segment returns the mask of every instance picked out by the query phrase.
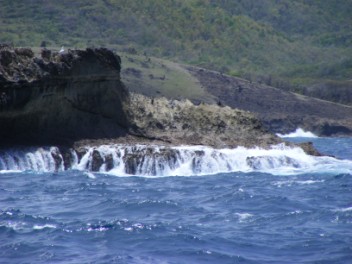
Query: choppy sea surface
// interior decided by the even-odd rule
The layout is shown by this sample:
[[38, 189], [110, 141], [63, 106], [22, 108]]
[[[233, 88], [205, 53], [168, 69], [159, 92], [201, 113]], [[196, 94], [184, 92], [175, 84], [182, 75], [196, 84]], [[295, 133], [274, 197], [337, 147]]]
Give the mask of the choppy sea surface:
[[[269, 170], [232, 171], [225, 173], [170, 176], [134, 176], [88, 172], [74, 168], [67, 171], [36, 171], [32, 170], [18, 171], [2, 170], [0, 174], [0, 263], [352, 263], [352, 138], [309, 138], [320, 151], [341, 159], [313, 160], [296, 170], [296, 166], [290, 171], [281, 167], [276, 170], [272, 163]], [[292, 137], [292, 141], [306, 141], [306, 138]]]

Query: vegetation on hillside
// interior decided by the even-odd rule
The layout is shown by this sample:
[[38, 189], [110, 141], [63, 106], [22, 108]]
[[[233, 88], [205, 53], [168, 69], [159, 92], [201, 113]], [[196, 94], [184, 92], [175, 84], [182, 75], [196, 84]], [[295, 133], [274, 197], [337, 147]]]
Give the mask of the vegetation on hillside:
[[187, 0], [128, 0], [78, 0], [74, 1], [64, 0], [60, 1], [42, 0], [0, 0], [0, 41], [12, 43], [17, 46], [67, 46], [72, 47], [105, 46], [119, 50], [132, 51], [216, 70], [233, 75], [304, 93], [312, 90], [307, 88], [321, 83], [326, 84], [336, 80], [343, 89], [351, 90], [352, 68], [352, 0], [337, 1], [333, 0], [280, 0]]
[[194, 101], [212, 103], [217, 102], [213, 97], [213, 96], [206, 92], [205, 88], [201, 86], [198, 79], [193, 76], [192, 74], [179, 64], [164, 60], [146, 56], [127, 54], [129, 53], [119, 52], [124, 66], [121, 75], [122, 80], [131, 92], [136, 92], [153, 97], [158, 97], [162, 96], [181, 100], [186, 98]]

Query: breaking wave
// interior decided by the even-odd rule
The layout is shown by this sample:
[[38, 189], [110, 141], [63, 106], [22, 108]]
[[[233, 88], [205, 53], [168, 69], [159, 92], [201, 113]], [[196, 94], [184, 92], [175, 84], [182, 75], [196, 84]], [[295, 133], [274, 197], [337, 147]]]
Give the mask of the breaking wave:
[[282, 138], [292, 138], [299, 137], [311, 138], [315, 138], [319, 137], [317, 136], [311, 132], [307, 131], [302, 130], [304, 129], [298, 128], [294, 132], [287, 134], [281, 134], [279, 133], [276, 135]]
[[54, 172], [68, 170], [75, 170], [84, 171], [91, 178], [96, 177], [91, 173], [102, 173], [123, 176], [135, 175], [140, 176], [183, 176], [204, 175], [233, 172], [257, 172], [270, 173], [276, 175], [287, 175], [316, 172], [352, 173], [352, 160], [340, 160], [330, 157], [318, 157], [307, 155], [301, 148], [285, 146], [283, 143], [269, 149], [255, 148], [249, 149], [241, 147], [233, 149], [215, 149], [203, 146], [184, 146], [170, 147], [143, 145], [130, 146], [126, 145], [103, 145], [95, 147], [83, 147], [77, 150], [71, 149], [61, 149], [57, 147], [46, 147], [22, 149], [0, 150], [0, 169], [1, 173], [19, 171]]

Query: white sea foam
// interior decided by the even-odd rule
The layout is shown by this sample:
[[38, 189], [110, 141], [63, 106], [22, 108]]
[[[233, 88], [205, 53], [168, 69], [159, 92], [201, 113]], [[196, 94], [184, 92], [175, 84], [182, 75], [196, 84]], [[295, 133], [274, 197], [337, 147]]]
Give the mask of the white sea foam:
[[308, 185], [317, 183], [321, 183], [325, 181], [323, 180], [307, 180], [305, 181], [295, 181], [295, 183], [302, 185]]
[[338, 212], [348, 212], [352, 211], [352, 207], [349, 207], [345, 208], [341, 208], [333, 210], [333, 211]]
[[16, 231], [21, 230], [23, 230], [25, 225], [25, 223], [21, 222], [17, 222], [9, 221], [7, 222], [0, 222], [0, 226], [4, 226], [8, 228], [10, 228]]
[[296, 215], [304, 213], [300, 210], [294, 210], [296, 211], [292, 211], [286, 214], [287, 215]]
[[23, 171], [20, 170], [0, 170], [0, 174], [4, 174], [7, 173], [5, 174], [10, 173], [18, 173]]
[[253, 215], [249, 213], [236, 213], [234, 214], [238, 217], [239, 221], [240, 222], [244, 222], [249, 218], [253, 217]]
[[93, 173], [89, 172], [85, 172], [85, 176], [86, 174], [88, 178], [92, 179], [96, 179], [96, 177]]
[[49, 224], [45, 224], [43, 225], [34, 225], [33, 228], [35, 230], [40, 230], [48, 228], [51, 229], [55, 229], [56, 227], [56, 225]]
[[295, 184], [300, 185], [309, 185], [313, 184], [322, 183], [325, 181], [323, 180], [307, 180], [303, 181], [297, 180], [289, 180], [285, 181], [278, 181], [271, 184], [278, 187], [287, 186], [291, 186]]
[[[52, 224], [45, 224], [41, 225], [35, 224], [33, 227], [29, 224], [25, 222], [17, 221], [8, 221], [4, 222], [0, 222], [0, 226], [5, 226], [5, 227], [13, 229], [14, 231], [23, 232], [30, 232], [33, 230], [38, 230], [47, 229], [45, 228], [53, 229], [57, 228], [57, 226]], [[8, 212], [7, 213], [8, 215], [12, 215], [12, 213]]]
[[94, 228], [90, 227], [86, 230], [89, 232], [104, 232], [109, 230], [109, 228], [105, 227], [100, 227]]
[[0, 220], [0, 227], [4, 226], [5, 227], [9, 228], [17, 232], [23, 233], [27, 233], [32, 231], [32, 229], [30, 225], [28, 223], [19, 221], [9, 221], [1, 222]]
[[315, 138], [319, 137], [317, 136], [311, 132], [307, 131], [302, 130], [304, 129], [298, 128], [294, 132], [287, 134], [282, 134], [278, 133], [277, 136], [284, 138], [292, 138], [299, 137], [311, 138]]
[[[289, 175], [305, 173], [352, 173], [352, 160], [340, 160], [330, 157], [317, 157], [308, 155], [300, 148], [286, 146], [282, 143], [269, 149], [240, 147], [232, 149], [215, 149], [203, 146], [183, 146], [171, 147], [138, 145], [134, 146], [128, 145], [104, 145], [96, 147], [87, 147], [79, 159], [77, 152], [72, 151], [70, 169], [83, 171], [90, 178], [95, 178], [97, 174], [92, 174], [93, 170], [97, 173], [109, 174], [119, 176], [129, 176], [134, 175], [148, 177], [181, 176], [207, 175], [211, 174], [235, 172], [257, 172], [270, 173], [276, 175]], [[22, 150], [0, 151], [0, 170], [4, 172], [29, 170], [43, 172], [64, 171], [63, 162], [56, 164], [58, 160], [63, 159], [57, 147]], [[313, 184], [317, 182], [309, 181], [296, 182], [296, 184]], [[98, 154], [99, 162], [95, 159]]]

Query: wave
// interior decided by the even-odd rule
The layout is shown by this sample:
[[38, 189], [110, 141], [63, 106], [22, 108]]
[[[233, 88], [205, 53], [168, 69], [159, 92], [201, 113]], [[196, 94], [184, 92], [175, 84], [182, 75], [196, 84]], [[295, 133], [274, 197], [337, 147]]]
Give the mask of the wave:
[[297, 137], [314, 138], [318, 138], [318, 136], [317, 136], [311, 132], [307, 131], [302, 130], [304, 129], [298, 128], [294, 132], [287, 134], [283, 134], [277, 133], [276, 135], [282, 138], [292, 138]]
[[297, 180], [288, 180], [286, 181], [280, 181], [272, 183], [272, 184], [281, 188], [283, 186], [291, 186], [295, 184], [296, 185], [308, 185], [320, 183], [324, 183], [326, 181], [322, 180], [307, 180], [303, 181]]
[[352, 212], [352, 207], [348, 207], [346, 208], [341, 208], [333, 210], [333, 211], [338, 212]]
[[270, 173], [274, 175], [287, 175], [316, 172], [352, 173], [352, 160], [340, 160], [330, 157], [318, 157], [307, 155], [301, 148], [285, 146], [283, 143], [269, 149], [255, 148], [248, 149], [243, 147], [232, 149], [215, 149], [203, 146], [180, 146], [174, 147], [142, 145], [131, 146], [127, 145], [103, 145], [95, 147], [84, 147], [77, 150], [69, 149], [60, 149], [56, 147], [48, 147], [21, 149], [0, 150], [0, 169], [1, 173], [15, 171], [54, 172], [69, 170], [76, 170], [83, 171], [90, 178], [95, 179], [94, 173], [101, 173], [119, 176], [190, 176], [234, 172], [257, 172]]
[[34, 225], [33, 228], [35, 230], [42, 230], [47, 228], [52, 229], [58, 228], [56, 227], [58, 226], [51, 224], [44, 224], [42, 225]]

